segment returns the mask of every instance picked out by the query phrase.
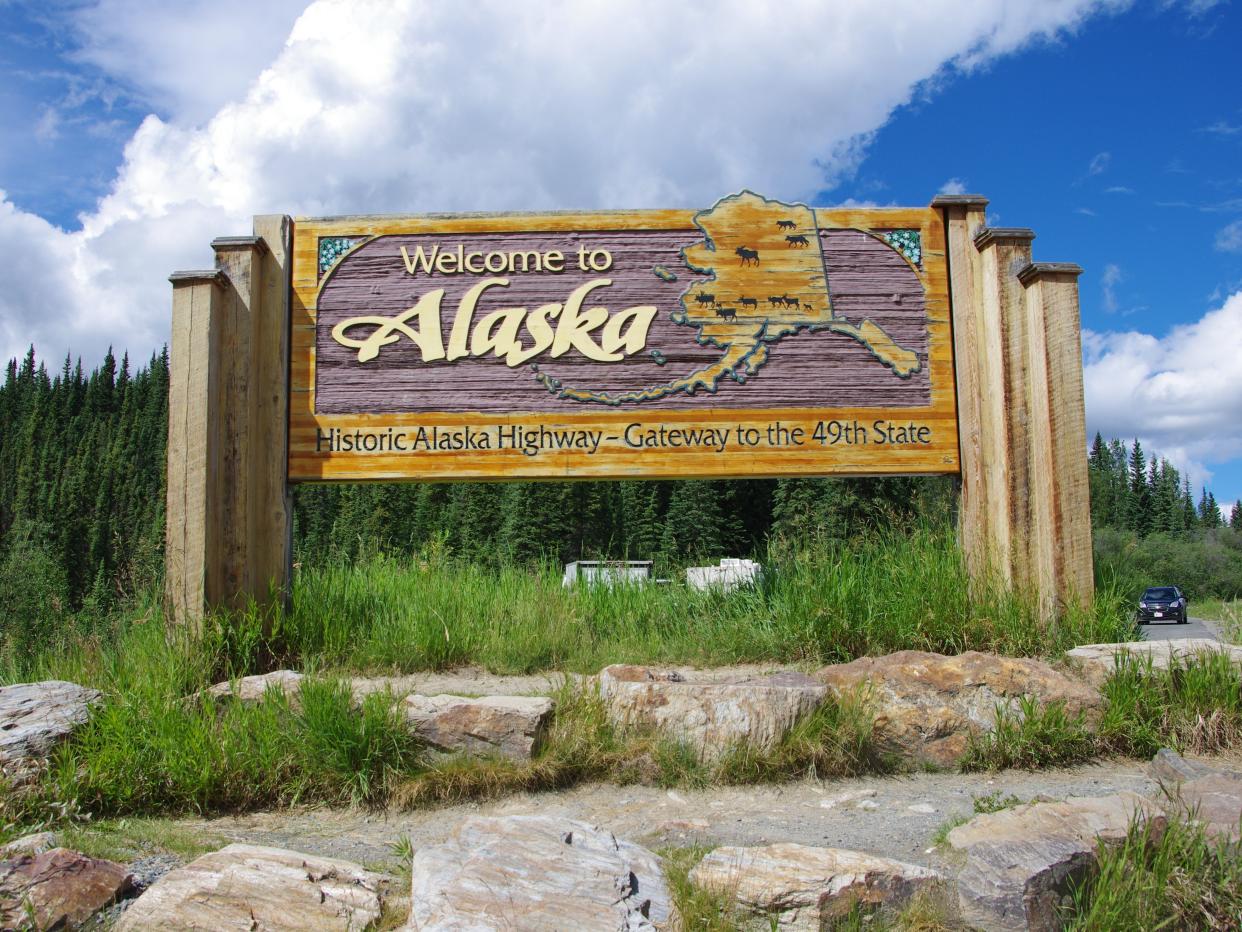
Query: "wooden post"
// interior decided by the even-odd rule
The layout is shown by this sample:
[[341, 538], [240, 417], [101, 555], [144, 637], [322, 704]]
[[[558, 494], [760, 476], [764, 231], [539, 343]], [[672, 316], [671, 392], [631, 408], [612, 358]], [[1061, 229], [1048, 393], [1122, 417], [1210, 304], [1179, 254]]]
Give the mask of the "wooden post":
[[241, 609], [252, 600], [263, 606], [286, 595], [289, 575], [289, 499], [286, 481], [288, 334], [287, 286], [289, 221], [282, 217], [261, 217], [255, 224], [265, 235], [223, 238], [213, 242], [218, 269], [211, 272], [174, 273], [173, 330], [170, 364], [170, 414], [166, 556], [166, 598], [170, 623], [197, 629], [205, 612], [214, 608]]
[[214, 271], [178, 272], [169, 277], [173, 285], [172, 332], [170, 350], [169, 422], [167, 467], [165, 596], [169, 622], [197, 627], [208, 599], [208, 573], [215, 558], [217, 521], [212, 520], [215, 488], [212, 478], [219, 455], [214, 402], [219, 399], [218, 336], [222, 323], [224, 274]]
[[932, 204], [945, 210], [956, 363], [962, 478], [959, 535], [973, 579], [993, 579], [1037, 597], [1044, 617], [1055, 617], [1070, 597], [1089, 603], [1093, 588], [1081, 359], [1075, 266], [1031, 263], [1032, 231], [1021, 228], [988, 228], [985, 223], [986, 199], [971, 195], [938, 197]]
[[1043, 387], [1031, 384], [1037, 408], [1037, 440], [1032, 452], [1039, 503], [1040, 532], [1033, 536], [1037, 547], [1036, 560], [1049, 611], [1056, 612], [1071, 600], [1088, 606], [1093, 598], [1094, 580], [1080, 326], [1077, 280], [1083, 269], [1071, 263], [1030, 263], [1018, 275], [1025, 288], [1031, 331], [1031, 353], [1035, 370], [1043, 373]]

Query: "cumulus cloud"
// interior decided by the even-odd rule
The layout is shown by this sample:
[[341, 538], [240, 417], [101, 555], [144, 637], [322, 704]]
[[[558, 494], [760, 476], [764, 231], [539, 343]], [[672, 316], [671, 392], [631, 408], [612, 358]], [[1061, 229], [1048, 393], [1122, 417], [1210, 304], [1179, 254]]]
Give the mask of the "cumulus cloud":
[[967, 193], [967, 183], [960, 178], [954, 177], [945, 181], [941, 186], [938, 193], [948, 195], [959, 195]]
[[164, 340], [169, 300], [168, 271], [209, 264], [211, 237], [247, 231], [253, 213], [303, 214], [703, 205], [746, 185], [791, 200], [828, 188], [856, 166], [872, 136], [919, 88], [1075, 26], [1092, 13], [1118, 8], [1118, 0], [979, 0], [896, 0], [885, 5], [788, 0], [776, 7], [747, 0], [586, 4], [572, 2], [451, 4], [427, 0], [319, 0], [305, 9], [284, 38], [272, 24], [290, 13], [284, 5], [198, 0], [175, 8], [127, 0], [106, 0], [80, 16], [97, 35], [82, 54], [140, 89], [161, 113], [146, 118], [130, 141], [110, 192], [73, 232], [60, 231], [0, 199], [0, 240], [9, 246], [0, 274], [3, 353], [18, 355], [31, 340], [51, 356], [70, 346], [96, 357], [109, 342], [141, 354]]
[[1139, 332], [1084, 332], [1084, 377], [1088, 430], [1109, 437], [1135, 437], [1188, 473], [1197, 486], [1211, 475], [1208, 464], [1242, 456], [1242, 339], [1242, 290], [1195, 322], [1175, 327], [1164, 338]]

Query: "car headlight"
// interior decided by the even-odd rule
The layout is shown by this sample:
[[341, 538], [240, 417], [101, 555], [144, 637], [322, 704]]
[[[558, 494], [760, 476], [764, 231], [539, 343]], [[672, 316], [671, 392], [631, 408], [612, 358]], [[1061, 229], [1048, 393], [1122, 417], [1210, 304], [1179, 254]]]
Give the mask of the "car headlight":
[[1147, 603], [1143, 602], [1139, 602], [1139, 607], [1144, 610], [1148, 608], [1148, 607]]

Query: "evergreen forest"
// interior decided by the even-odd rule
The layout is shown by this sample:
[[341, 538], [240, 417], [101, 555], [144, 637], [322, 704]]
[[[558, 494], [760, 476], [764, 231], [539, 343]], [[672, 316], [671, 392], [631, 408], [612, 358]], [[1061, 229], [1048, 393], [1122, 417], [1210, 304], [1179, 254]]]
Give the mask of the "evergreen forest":
[[[480, 564], [513, 565], [555, 564], [579, 558], [655, 559], [658, 572], [669, 576], [685, 565], [732, 556], [762, 557], [773, 540], [845, 540], [878, 528], [952, 521], [955, 485], [948, 479], [892, 478], [611, 482], [338, 484], [298, 486], [294, 498], [295, 559], [303, 566], [356, 561], [380, 554], [412, 554], [429, 548]], [[68, 358], [52, 373], [32, 348], [23, 359], [9, 361], [0, 391], [0, 600], [11, 623], [50, 628], [72, 616], [95, 615], [156, 589], [162, 568], [164, 461], [167, 425], [168, 357], [162, 350], [138, 367], [111, 354], [89, 374]], [[1242, 505], [1223, 516], [1210, 491], [1194, 495], [1187, 479], [1165, 459], [1148, 458], [1137, 440], [1130, 445], [1096, 436], [1089, 458], [1098, 576], [1128, 589], [1163, 582], [1181, 584], [1193, 598], [1242, 596]]]

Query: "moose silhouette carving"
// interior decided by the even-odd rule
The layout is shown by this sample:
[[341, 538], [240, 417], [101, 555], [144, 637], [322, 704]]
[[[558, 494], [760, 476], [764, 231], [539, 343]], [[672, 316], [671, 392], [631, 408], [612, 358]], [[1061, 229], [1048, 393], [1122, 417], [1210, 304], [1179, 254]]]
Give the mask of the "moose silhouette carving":
[[694, 298], [699, 305], [715, 305], [715, 294], [701, 293]]
[[783, 296], [770, 296], [766, 297], [768, 302], [771, 307], [779, 307], [784, 305], [784, 300]]
[[736, 319], [736, 309], [725, 307], [716, 307], [715, 312], [718, 317], [731, 320]]
[[744, 307], [748, 307], [757, 310], [758, 302], [756, 298], [750, 297], [740, 297], [738, 300], [738, 304]]
[[741, 265], [749, 265], [747, 264], [760, 265], [760, 260], [758, 250], [744, 246], [735, 249], [735, 254], [739, 256]]
[[783, 303], [787, 307], [800, 307], [800, 300], [797, 296], [792, 297], [787, 294], [782, 296]]

